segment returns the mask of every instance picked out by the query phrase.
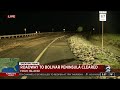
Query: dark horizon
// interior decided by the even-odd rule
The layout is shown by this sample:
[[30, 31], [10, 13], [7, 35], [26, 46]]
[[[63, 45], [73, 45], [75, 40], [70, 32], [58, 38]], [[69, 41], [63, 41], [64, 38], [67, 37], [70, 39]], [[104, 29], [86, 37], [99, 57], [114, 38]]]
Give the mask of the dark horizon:
[[[21, 12], [15, 12], [4, 11], [0, 12], [0, 17], [1, 15], [0, 22], [0, 31], [1, 29], [0, 35], [15, 34], [24, 34], [24, 28], [28, 29], [27, 30], [27, 33], [35, 33], [35, 31], [47, 32], [51, 32], [53, 27], [54, 29], [54, 31], [62, 31], [64, 27], [66, 30], [67, 31], [76, 31], [76, 29], [80, 26], [82, 26], [84, 30], [88, 31], [92, 28], [90, 27], [94, 27], [97, 32], [100, 30], [101, 30], [101, 22], [99, 20], [99, 12], [97, 11], [31, 11], [25, 12], [19, 11]], [[118, 11], [108, 11], [107, 16], [107, 20], [108, 21], [104, 22], [104, 32], [116, 33], [120, 33], [119, 18], [120, 20], [120, 12]], [[16, 18], [14, 19], [8, 19], [7, 16], [9, 14], [15, 14], [16, 16]]]

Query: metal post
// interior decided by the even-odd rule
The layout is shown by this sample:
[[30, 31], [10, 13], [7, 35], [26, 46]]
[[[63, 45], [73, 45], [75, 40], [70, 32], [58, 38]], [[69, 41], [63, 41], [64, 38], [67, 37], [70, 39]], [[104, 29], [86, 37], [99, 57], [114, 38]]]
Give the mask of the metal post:
[[103, 21], [106, 21], [106, 17], [107, 11], [99, 11], [99, 21], [102, 21], [102, 52], [103, 54], [103, 37], [104, 39], [103, 35], [104, 31], [103, 30], [104, 29], [103, 25]]
[[102, 22], [102, 53], [103, 51], [103, 20]]

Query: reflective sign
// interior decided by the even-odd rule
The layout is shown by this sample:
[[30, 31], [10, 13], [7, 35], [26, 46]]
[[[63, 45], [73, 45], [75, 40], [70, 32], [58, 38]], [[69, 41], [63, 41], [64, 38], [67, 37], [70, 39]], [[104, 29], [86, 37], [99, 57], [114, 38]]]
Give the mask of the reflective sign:
[[99, 14], [99, 21], [106, 21], [106, 14]]
[[99, 13], [104, 14], [102, 13], [106, 14], [108, 12], [106, 11], [99, 11]]

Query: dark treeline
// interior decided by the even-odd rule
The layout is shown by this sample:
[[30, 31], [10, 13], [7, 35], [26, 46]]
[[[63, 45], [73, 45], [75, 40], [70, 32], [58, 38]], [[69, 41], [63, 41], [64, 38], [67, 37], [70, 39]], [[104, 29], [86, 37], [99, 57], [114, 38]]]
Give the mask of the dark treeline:
[[[77, 25], [72, 25], [74, 26], [70, 25], [69, 26], [67, 25], [68, 26], [62, 25], [38, 25], [34, 24], [36, 25], [30, 24], [32, 25], [26, 25], [12, 24], [0, 24], [0, 35], [4, 35], [19, 34], [23, 34], [25, 33], [24, 29], [26, 28], [26, 32], [29, 33], [35, 33], [35, 31], [46, 32], [63, 32], [63, 29], [65, 29], [65, 31], [75, 32], [76, 31], [78, 27]], [[93, 34], [101, 34], [102, 30], [102, 26], [99, 26], [99, 28], [95, 26], [85, 25], [87, 26], [83, 26], [83, 31], [84, 33]], [[120, 28], [118, 27], [114, 27], [114, 28], [110, 26], [106, 26], [104, 23], [104, 33], [112, 33], [116, 34], [120, 33]]]
[[[14, 13], [16, 14], [16, 18], [14, 19], [8, 19], [7, 16], [10, 12], [8, 14], [8, 11], [3, 11], [5, 12], [0, 12], [0, 35], [17, 34], [23, 34], [25, 33], [24, 29], [26, 28], [27, 31], [25, 32], [30, 33], [35, 33], [36, 31], [45, 32], [63, 32], [63, 29], [65, 29], [65, 31], [69, 31], [72, 32], [76, 31], [79, 26], [82, 26], [85, 33], [96, 34], [101, 34], [102, 29], [102, 25], [100, 21], [99, 20], [99, 16], [98, 11], [92, 12], [86, 11], [88, 12], [24, 12]], [[114, 12], [108, 11], [107, 16], [107, 20], [108, 21], [104, 22], [104, 33], [120, 33], [120, 26], [119, 22], [120, 18], [120, 12]], [[12, 14], [14, 14], [13, 12]], [[94, 27], [94, 31], [93, 29]]]

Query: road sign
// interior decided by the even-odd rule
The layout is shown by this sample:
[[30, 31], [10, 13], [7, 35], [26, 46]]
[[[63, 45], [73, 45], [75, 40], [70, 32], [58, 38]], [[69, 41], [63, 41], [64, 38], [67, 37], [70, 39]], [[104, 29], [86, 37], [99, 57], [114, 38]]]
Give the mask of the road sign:
[[102, 13], [106, 14], [108, 12], [106, 11], [99, 11], [99, 13], [101, 13], [102, 15]]
[[99, 11], [99, 21], [106, 21], [106, 17], [107, 11]]
[[99, 14], [99, 21], [106, 21], [106, 14]]
[[102, 21], [102, 53], [103, 51], [103, 22], [106, 21], [106, 17], [107, 11], [99, 11], [99, 21]]

